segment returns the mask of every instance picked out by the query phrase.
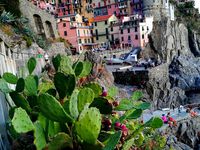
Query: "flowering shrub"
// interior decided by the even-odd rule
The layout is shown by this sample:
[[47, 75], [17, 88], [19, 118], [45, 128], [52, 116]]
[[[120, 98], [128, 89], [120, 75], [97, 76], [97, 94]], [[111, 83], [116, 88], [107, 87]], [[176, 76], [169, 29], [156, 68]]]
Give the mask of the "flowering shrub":
[[[33, 132], [35, 146], [38, 150], [43, 149], [55, 150], [64, 149], [76, 149], [96, 150], [100, 149], [107, 150], [121, 149], [125, 150], [134, 149], [152, 149], [156, 146], [157, 149], [161, 149], [165, 144], [165, 139], [158, 134], [156, 130], [162, 126], [162, 120], [158, 118], [152, 118], [147, 122], [143, 123], [140, 119], [144, 110], [149, 108], [151, 104], [138, 100], [142, 97], [142, 93], [138, 91], [133, 93], [133, 96], [129, 99], [123, 99], [120, 101], [115, 100], [115, 97], [118, 91], [116, 87], [112, 87], [108, 90], [102, 90], [102, 87], [97, 83], [96, 83], [86, 79], [89, 78], [92, 68], [92, 64], [87, 61], [80, 61], [73, 63], [69, 57], [57, 55], [52, 61], [55, 69], [55, 73], [52, 80], [43, 78], [33, 75], [33, 72], [36, 66], [36, 62], [35, 58], [31, 58], [27, 64], [29, 75], [25, 78], [20, 78], [10, 73], [5, 73], [0, 80], [0, 90], [5, 93], [9, 94], [15, 106], [10, 109], [10, 120], [8, 130], [13, 139], [13, 140], [18, 139], [21, 135]], [[15, 91], [9, 88], [8, 83], [16, 85]]]

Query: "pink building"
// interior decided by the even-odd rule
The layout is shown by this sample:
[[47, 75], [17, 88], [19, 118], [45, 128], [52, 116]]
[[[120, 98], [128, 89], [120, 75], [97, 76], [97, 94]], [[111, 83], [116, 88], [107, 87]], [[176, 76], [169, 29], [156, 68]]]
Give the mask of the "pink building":
[[127, 18], [124, 19], [122, 25], [121, 25], [119, 30], [120, 30], [119, 38], [120, 38], [121, 47], [145, 47], [145, 45], [149, 42], [148, 37], [148, 36], [152, 30], [153, 26], [153, 17], [147, 17], [143, 20], [142, 20], [136, 16], [135, 17]]
[[76, 16], [70, 17], [66, 17], [59, 20], [58, 21], [58, 29], [60, 36], [70, 42], [72, 46], [76, 52], [80, 53], [85, 50], [92, 49], [94, 45], [93, 36], [93, 27], [91, 23], [87, 22], [83, 22], [82, 17], [83, 16], [77, 15]]

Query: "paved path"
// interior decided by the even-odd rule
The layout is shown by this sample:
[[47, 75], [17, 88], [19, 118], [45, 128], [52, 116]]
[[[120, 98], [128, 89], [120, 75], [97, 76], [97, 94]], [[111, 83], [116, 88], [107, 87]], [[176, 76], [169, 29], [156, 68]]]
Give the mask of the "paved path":
[[[178, 113], [178, 108], [174, 109], [176, 110], [172, 110], [172, 109], [167, 111], [157, 110], [152, 113], [151, 112], [150, 110], [145, 111], [143, 115], [143, 119], [145, 123], [146, 122], [152, 118], [153, 117], [160, 117], [161, 119], [162, 115], [163, 114], [167, 115], [168, 112], [170, 112], [171, 117], [175, 119], [176, 121], [180, 121], [184, 119], [191, 118], [193, 118], [190, 115], [190, 113], [186, 113], [186, 109], [184, 109], [180, 112], [182, 113]], [[200, 115], [200, 110], [196, 107], [192, 109], [192, 110], [197, 112], [199, 117]], [[161, 128], [162, 130], [166, 128], [167, 126], [168, 128], [168, 124], [164, 124], [162, 128]]]

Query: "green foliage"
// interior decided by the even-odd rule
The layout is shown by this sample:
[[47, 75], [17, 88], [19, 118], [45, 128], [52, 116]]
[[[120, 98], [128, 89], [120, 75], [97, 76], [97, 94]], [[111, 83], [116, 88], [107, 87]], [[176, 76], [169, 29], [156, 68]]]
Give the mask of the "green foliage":
[[68, 122], [72, 122], [73, 120], [64, 110], [60, 103], [52, 96], [48, 94], [41, 94], [38, 98], [38, 103], [40, 107], [40, 110], [44, 116], [53, 121], [64, 122], [62, 123]]
[[123, 99], [120, 101], [120, 105], [115, 108], [115, 110], [120, 111], [124, 111], [129, 110], [134, 107], [133, 106], [133, 105], [132, 101], [131, 101], [127, 99]]
[[[8, 93], [16, 106], [11, 108], [9, 112], [9, 115], [12, 120], [9, 130], [13, 138], [18, 138], [21, 133], [25, 133], [30, 131], [34, 131], [34, 143], [37, 149], [48, 149], [52, 150], [63, 149], [99, 150], [102, 149], [106, 150], [123, 149], [128, 150], [131, 146], [138, 148], [138, 149], [150, 147], [152, 150], [152, 145], [162, 149], [165, 142], [165, 138], [160, 137], [159, 134], [155, 133], [156, 129], [161, 127], [163, 123], [160, 118], [153, 118], [144, 124], [140, 122], [143, 111], [150, 107], [149, 103], [140, 101], [142, 93], [137, 90], [130, 99], [122, 99], [118, 107], [115, 98], [118, 91], [117, 87], [111, 87], [108, 91], [108, 96], [103, 97], [102, 88], [98, 83], [90, 82], [92, 64], [84, 61], [78, 61], [77, 63], [73, 63], [69, 57], [58, 55], [54, 57], [53, 62], [56, 72], [52, 80], [47, 80], [42, 77], [39, 80], [38, 76], [32, 75], [36, 65], [35, 59], [31, 58], [28, 62], [27, 66], [29, 70], [30, 75], [24, 78], [20, 78], [9, 73], [5, 73], [0, 81], [0, 90], [5, 93]], [[15, 91], [9, 88], [8, 83], [16, 84]], [[88, 79], [85, 84], [80, 84], [79, 82], [81, 78]], [[125, 111], [119, 118], [118, 111]], [[122, 124], [116, 128], [115, 123]]]
[[108, 96], [113, 97], [115, 97], [118, 93], [118, 88], [114, 86], [112, 88], [111, 86], [108, 90]]
[[81, 113], [78, 120], [75, 125], [77, 134], [79, 135], [81, 139], [90, 144], [95, 144], [97, 139], [100, 132], [101, 126], [101, 116], [99, 110], [95, 108], [85, 108]]
[[111, 114], [113, 109], [112, 107], [112, 103], [111, 105], [108, 100], [104, 98], [100, 97], [99, 98], [95, 98], [91, 105], [89, 106], [91, 107], [95, 107], [99, 109], [102, 115], [103, 114]]
[[69, 109], [71, 116], [75, 119], [77, 119], [79, 114], [78, 107], [78, 99], [79, 91], [76, 89], [75, 89], [72, 94], [70, 98], [69, 105]]
[[75, 76], [73, 75], [66, 75], [60, 72], [56, 73], [56, 74], [54, 78], [54, 83], [57, 91], [59, 95], [60, 99], [64, 99], [66, 96], [70, 96], [75, 88], [76, 81], [75, 80]]
[[34, 126], [30, 118], [26, 112], [26, 111], [21, 108], [16, 108], [15, 111], [14, 116], [12, 120], [12, 124], [16, 132], [20, 133], [24, 133], [28, 132], [32, 130], [34, 130]]
[[114, 150], [119, 141], [121, 137], [122, 132], [120, 131], [116, 132], [115, 134], [111, 135], [107, 142], [105, 148], [104, 146], [103, 150]]
[[31, 73], [33, 72], [35, 68], [37, 63], [35, 58], [33, 57], [29, 59], [27, 64], [28, 68], [29, 74], [33, 74]]
[[35, 138], [34, 143], [36, 146], [37, 150], [41, 150], [46, 147], [46, 143], [45, 134], [42, 126], [39, 121], [36, 121], [34, 124], [35, 129], [34, 132], [34, 136]]
[[91, 62], [86, 61], [84, 62], [83, 63], [83, 68], [81, 74], [80, 73], [79, 77], [84, 77], [90, 74], [92, 67], [92, 66]]
[[70, 148], [73, 148], [73, 143], [72, 139], [68, 134], [64, 133], [58, 133], [49, 144], [48, 149], [51, 150], [58, 150]]
[[95, 95], [95, 97], [99, 97], [101, 95], [102, 91], [102, 89], [100, 85], [96, 83], [92, 82], [88, 84], [87, 83], [86, 87], [91, 88], [93, 91]]
[[131, 99], [134, 100], [140, 100], [138, 99], [142, 98], [142, 92], [140, 91], [135, 91], [132, 96]]
[[25, 35], [24, 37], [23, 35], [23, 38], [26, 42], [27, 47], [30, 47], [32, 44], [32, 38], [29, 37]]
[[11, 73], [10, 73], [7, 72], [3, 74], [3, 76], [4, 80], [11, 84], [16, 84], [18, 80], [18, 78], [14, 75]]
[[19, 7], [19, 0], [4, 0], [4, 2], [6, 5], [5, 4], [5, 9], [6, 11], [11, 13], [18, 17], [22, 16], [21, 15], [21, 13]]
[[60, 65], [61, 59], [61, 55], [59, 54], [53, 58], [52, 61], [53, 64], [56, 71], [58, 71]]
[[11, 92], [10, 95], [13, 101], [17, 107], [20, 107], [24, 109], [25, 109], [29, 114], [31, 110], [31, 106], [30, 108], [28, 101], [20, 94], [14, 91], [15, 92]]
[[85, 88], [81, 89], [78, 95], [78, 109], [80, 113], [84, 108], [84, 107], [87, 103], [91, 104], [93, 102], [94, 98], [94, 94], [93, 90], [92, 90], [89, 88]]
[[16, 85], [16, 92], [22, 92], [24, 90], [25, 86], [25, 82], [23, 78], [19, 78]]
[[30, 96], [33, 95], [37, 95], [38, 83], [37, 78], [35, 76], [31, 75], [30, 75], [26, 77], [25, 80], [25, 90], [26, 94]]

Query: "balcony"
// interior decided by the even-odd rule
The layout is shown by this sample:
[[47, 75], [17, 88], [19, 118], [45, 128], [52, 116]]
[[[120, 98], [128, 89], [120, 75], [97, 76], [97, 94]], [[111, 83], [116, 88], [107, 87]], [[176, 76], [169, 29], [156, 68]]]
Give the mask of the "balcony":
[[127, 5], [122, 5], [117, 8], [121, 9], [127, 8]]

